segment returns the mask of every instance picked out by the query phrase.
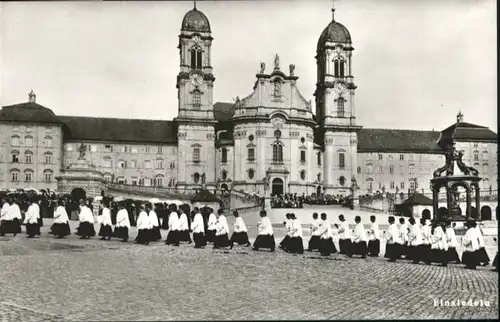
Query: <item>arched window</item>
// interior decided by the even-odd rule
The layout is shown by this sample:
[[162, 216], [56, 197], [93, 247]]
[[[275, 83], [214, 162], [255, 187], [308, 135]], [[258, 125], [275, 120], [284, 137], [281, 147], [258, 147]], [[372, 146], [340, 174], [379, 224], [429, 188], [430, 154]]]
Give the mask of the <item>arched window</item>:
[[341, 97], [340, 96], [337, 100], [337, 116], [340, 117], [344, 117], [345, 109], [344, 104], [345, 106], [345, 99]]
[[221, 173], [221, 178], [222, 180], [226, 180], [227, 178], [227, 171], [223, 170]]
[[318, 173], [317, 176], [317, 181], [320, 182], [321, 182], [321, 173]]
[[163, 175], [157, 175], [155, 178], [155, 186], [160, 187], [164, 186], [163, 185], [164, 177]]
[[318, 152], [317, 155], [317, 164], [320, 165], [321, 165], [321, 152]]
[[221, 163], [227, 163], [227, 152], [228, 152], [226, 148], [222, 148], [221, 151]]
[[45, 163], [48, 164], [52, 164], [53, 160], [52, 159], [52, 154], [51, 152], [47, 152], [44, 154], [45, 158]]
[[344, 72], [345, 64], [344, 60], [340, 58], [341, 59], [335, 59], [334, 62], [334, 76], [337, 77], [344, 77]]
[[45, 136], [45, 143], [47, 148], [52, 148], [53, 144], [52, 137], [50, 136]]
[[44, 182], [50, 183], [51, 181], [52, 183], [53, 177], [53, 172], [50, 170], [44, 170], [43, 174], [44, 176]]
[[197, 89], [195, 89], [192, 93], [193, 107], [196, 108], [200, 108], [201, 106], [201, 92]]
[[248, 171], [248, 175], [249, 179], [253, 179], [255, 174], [254, 170], [253, 169], [249, 169]]
[[28, 147], [32, 147], [33, 145], [33, 137], [31, 136], [26, 136], [25, 139], [25, 146]]
[[29, 169], [27, 171], [26, 169], [24, 173], [25, 175], [25, 181], [28, 182], [32, 182], [33, 180], [33, 171]]
[[200, 177], [199, 173], [195, 172], [197, 173], [194, 173], [193, 178], [194, 182], [197, 183], [199, 182], [200, 178]]
[[307, 171], [303, 170], [300, 172], [300, 176], [301, 180], [306, 180], [306, 172]]
[[11, 145], [14, 146], [18, 146], [20, 145], [20, 141], [19, 136], [15, 135], [14, 134], [11, 138]]
[[164, 165], [162, 164], [164, 163], [163, 159], [160, 158], [156, 160], [156, 169], [163, 169]]
[[33, 163], [33, 153], [30, 151], [26, 151], [25, 154], [25, 162], [26, 164], [30, 164]]
[[278, 163], [282, 163], [283, 161], [283, 145], [281, 144], [282, 143], [278, 141], [273, 144], [273, 162]]
[[191, 68], [194, 69], [202, 69], [202, 51], [200, 48], [196, 47], [190, 50], [191, 57]]
[[12, 169], [10, 174], [11, 176], [11, 181], [14, 182], [19, 182], [20, 171], [16, 169]]

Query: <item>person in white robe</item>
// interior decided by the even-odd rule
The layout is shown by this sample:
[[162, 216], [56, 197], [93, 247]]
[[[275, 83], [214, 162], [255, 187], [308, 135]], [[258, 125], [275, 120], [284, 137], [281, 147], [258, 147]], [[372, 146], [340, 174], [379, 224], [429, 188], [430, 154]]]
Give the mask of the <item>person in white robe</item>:
[[179, 230], [178, 234], [180, 243], [181, 242], [185, 242], [192, 243], [189, 230], [189, 224], [187, 216], [183, 208], [179, 206], [179, 226]]
[[464, 249], [462, 256], [462, 264], [464, 264], [467, 269], [475, 269], [480, 263], [479, 247], [479, 243], [476, 226], [476, 222], [472, 220], [467, 220], [465, 224], [467, 230], [465, 234], [462, 238], [462, 245]]
[[284, 251], [288, 251], [289, 246], [290, 242], [291, 229], [292, 225], [292, 217], [291, 219], [292, 214], [291, 213], [287, 213], [285, 216], [286, 218], [284, 223], [283, 223], [285, 227], [285, 236], [281, 242], [280, 243], [278, 247], [284, 250]]
[[302, 235], [302, 226], [300, 221], [293, 212], [292, 214], [291, 212], [290, 219], [291, 217], [290, 230], [290, 237], [288, 249], [286, 251], [290, 253], [297, 254], [303, 254], [304, 251]]
[[118, 238], [122, 239], [122, 242], [127, 242], [129, 238], [129, 230], [131, 226], [128, 212], [125, 208], [124, 202], [120, 202], [118, 208], [119, 206], [119, 209], [116, 218], [116, 223], [114, 232], [114, 236]]
[[238, 211], [234, 210], [236, 211], [233, 211], [233, 216], [235, 217], [235, 221], [233, 227], [233, 233], [231, 237], [231, 248], [233, 248], [234, 244], [243, 245], [245, 245], [245, 247], [249, 247], [251, 245], [248, 236], [247, 231], [248, 231], [245, 223], [243, 219], [239, 215]]
[[400, 247], [401, 243], [400, 238], [400, 232], [395, 222], [395, 218], [391, 215], [388, 220], [389, 224], [389, 227], [385, 234], [386, 244], [386, 249], [384, 257], [389, 259], [388, 262], [394, 262], [400, 258]]
[[400, 251], [400, 256], [405, 259], [407, 259], [408, 251], [408, 236], [409, 230], [404, 218], [400, 218], [399, 221], [400, 225], [399, 228], [400, 236], [399, 241], [400, 247], [399, 245]]
[[410, 226], [410, 231], [408, 235], [408, 244], [407, 259], [411, 259], [414, 264], [418, 264], [421, 259], [422, 237], [420, 226], [412, 216], [409, 220]]
[[321, 233], [319, 231], [320, 220], [318, 217], [318, 213], [314, 212], [312, 216], [313, 217], [313, 221], [310, 228], [311, 236], [308, 244], [308, 248], [307, 250], [313, 252], [311, 251], [319, 250], [319, 246]]
[[195, 207], [194, 210], [195, 215], [191, 224], [191, 228], [193, 232], [194, 248], [201, 248], [206, 246], [206, 241], [204, 233], [205, 231], [203, 216], [200, 212], [198, 207]]
[[445, 232], [447, 240], [448, 247], [447, 254], [447, 259], [448, 263], [459, 264], [460, 264], [460, 259], [456, 249], [458, 244], [458, 242], [456, 236], [455, 231], [451, 224], [451, 221], [447, 220], [446, 219], [445, 225], [446, 223], [446, 230]]
[[447, 266], [448, 261], [447, 260], [447, 248], [448, 250], [447, 241], [447, 237], [443, 229], [444, 225], [443, 221], [439, 221], [435, 223], [434, 229], [432, 233], [431, 254], [431, 258], [430, 262], [439, 263], [443, 266]]
[[81, 236], [81, 239], [88, 239], [95, 236], [96, 234], [94, 227], [94, 217], [92, 212], [90, 208], [85, 204], [83, 200], [80, 200], [79, 226], [77, 229], [77, 235]]
[[361, 222], [361, 217], [356, 215], [355, 220], [355, 227], [351, 239], [351, 248], [350, 255], [361, 255], [361, 258], [366, 258], [367, 250], [367, 242], [368, 238], [364, 226]]
[[158, 216], [156, 212], [153, 208], [155, 206], [148, 202], [147, 207], [148, 216], [151, 222], [151, 226], [152, 228], [150, 233], [151, 235], [151, 241], [157, 241], [162, 239], [160, 228], [160, 226]]
[[58, 200], [58, 205], [54, 213], [54, 221], [50, 229], [49, 233], [55, 236], [60, 239], [71, 234], [69, 223], [69, 218], [63, 200]]
[[21, 211], [15, 199], [11, 199], [9, 202], [9, 207], [4, 207], [8, 210], [2, 221], [2, 226], [0, 230], [0, 235], [3, 236], [7, 233], [12, 233], [15, 237], [19, 233], [21, 233], [21, 229], [22, 217]]
[[349, 229], [349, 225], [342, 214], [338, 216], [340, 221], [341, 222], [339, 226], [339, 254], [345, 254], [349, 256], [351, 256], [351, 252], [350, 248], [351, 244], [351, 236], [352, 232], [350, 228]]
[[112, 226], [111, 213], [109, 207], [108, 201], [103, 202], [103, 208], [101, 209], [101, 213], [98, 217], [97, 219], [101, 226], [98, 234], [101, 238], [101, 240], [105, 240], [107, 238], [109, 241], [113, 235], [113, 230]]
[[216, 249], [220, 248], [229, 247], [232, 245], [228, 237], [229, 231], [227, 220], [223, 212], [223, 209], [219, 209], [218, 212], [218, 218], [216, 226], [216, 234], [213, 248]]
[[275, 251], [275, 242], [273, 232], [273, 228], [271, 222], [267, 216], [267, 212], [261, 209], [260, 214], [261, 219], [258, 225], [258, 234], [254, 242], [253, 246], [253, 250], [257, 251], [262, 248], [270, 249], [271, 253]]
[[480, 265], [483, 266], [488, 266], [490, 261], [490, 259], [485, 249], [485, 244], [483, 234], [481, 228], [481, 224], [476, 224], [476, 228], [474, 228], [478, 231], [476, 233], [478, 238], [479, 248], [479, 252], [478, 250]]
[[179, 237], [180, 221], [179, 216], [177, 212], [177, 208], [175, 204], [172, 204], [171, 207], [168, 222], [169, 229], [165, 243], [167, 245], [179, 246]]
[[318, 226], [318, 233], [320, 233], [320, 240], [319, 251], [322, 256], [328, 256], [331, 254], [337, 253], [336, 247], [333, 241], [333, 236], [330, 222], [328, 221], [326, 213], [322, 213], [320, 222]]
[[151, 240], [151, 232], [152, 226], [151, 221], [144, 205], [140, 205], [140, 211], [139, 215], [137, 219], [137, 236], [135, 240], [135, 243], [146, 245], [148, 245]]
[[217, 217], [211, 210], [208, 219], [207, 227], [206, 238], [207, 242], [212, 243], [214, 242], [215, 238], [216, 231]]
[[40, 235], [40, 228], [38, 219], [40, 215], [39, 211], [39, 207], [37, 207], [37, 204], [31, 199], [28, 200], [29, 205], [28, 209], [25, 215], [24, 223], [26, 226], [26, 230], [27, 238], [32, 238], [36, 235]]
[[2, 207], [0, 211], [0, 236], [5, 236], [6, 233], [10, 233], [12, 232], [8, 231], [12, 225], [11, 223], [11, 219], [9, 217], [10, 211], [9, 213], [10, 204], [8, 200], [6, 199], [2, 199]]
[[380, 252], [380, 233], [378, 223], [376, 223], [376, 218], [373, 214], [370, 218], [371, 224], [369, 229], [368, 230], [368, 253], [367, 255], [371, 257], [378, 257]]

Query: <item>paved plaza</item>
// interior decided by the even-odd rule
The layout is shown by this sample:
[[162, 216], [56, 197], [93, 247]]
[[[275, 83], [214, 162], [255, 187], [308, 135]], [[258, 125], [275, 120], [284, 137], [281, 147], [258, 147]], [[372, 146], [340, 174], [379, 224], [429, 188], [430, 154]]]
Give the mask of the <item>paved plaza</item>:
[[[176, 249], [160, 242], [145, 246], [116, 241], [82, 240], [75, 236], [60, 240], [44, 234], [39, 239], [29, 240], [23, 235], [0, 238], [0, 321], [128, 320], [312, 319], [358, 319], [449, 318], [458, 319], [481, 318], [498, 318], [498, 274], [491, 271], [491, 267], [470, 271], [457, 264], [446, 267], [415, 265], [406, 262], [388, 263], [383, 258], [349, 259], [342, 255], [334, 255], [327, 259], [320, 259], [316, 254], [293, 255], [278, 251], [274, 253], [255, 252], [241, 246], [229, 251], [206, 249], [195, 249], [190, 245], [182, 245]], [[459, 307], [435, 306], [434, 300], [478, 300], [489, 301], [489, 307]], [[277, 228], [276, 239], [280, 241], [284, 233]], [[51, 221], [47, 220], [42, 232], [48, 230]]]

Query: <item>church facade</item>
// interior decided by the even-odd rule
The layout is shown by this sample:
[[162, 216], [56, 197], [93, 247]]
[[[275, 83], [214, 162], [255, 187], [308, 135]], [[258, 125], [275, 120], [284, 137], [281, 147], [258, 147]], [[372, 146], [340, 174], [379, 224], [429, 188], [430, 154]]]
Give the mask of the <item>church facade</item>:
[[[37, 103], [35, 94], [31, 92], [27, 103], [4, 106], [0, 111], [0, 189], [28, 188], [57, 190], [57, 179], [62, 171], [78, 160], [84, 146], [85, 156], [106, 181], [121, 185], [165, 187], [180, 191], [191, 191], [205, 186], [210, 189], [241, 190], [262, 195], [273, 193], [320, 193], [348, 195], [354, 185], [361, 193], [386, 192], [430, 191], [429, 181], [435, 169], [444, 165], [444, 157], [438, 143], [441, 132], [366, 128], [356, 123], [355, 84], [352, 63], [354, 49], [349, 31], [333, 18], [321, 34], [316, 48], [317, 76], [314, 112], [312, 102], [305, 99], [298, 88], [294, 65], [283, 66], [277, 54], [271, 67], [262, 64], [248, 95], [231, 103], [213, 102], [213, 92], [216, 82], [211, 64], [212, 36], [209, 19], [195, 7], [184, 16], [178, 43], [180, 68], [177, 77], [178, 101], [178, 117], [171, 121], [80, 117], [55, 115], [51, 110]], [[497, 134], [485, 127], [464, 122], [460, 114], [454, 124], [457, 148], [464, 152], [464, 161], [481, 172], [483, 190], [497, 190]]]

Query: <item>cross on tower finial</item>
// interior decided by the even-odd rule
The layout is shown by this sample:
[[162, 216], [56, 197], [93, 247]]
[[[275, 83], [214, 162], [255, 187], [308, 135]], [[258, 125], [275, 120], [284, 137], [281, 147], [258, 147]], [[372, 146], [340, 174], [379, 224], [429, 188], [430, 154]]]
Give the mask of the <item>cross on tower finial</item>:
[[459, 112], [457, 115], [457, 123], [462, 122], [463, 120], [463, 116], [464, 116], [462, 112], [461, 111], [460, 109]]
[[36, 103], [36, 95], [32, 89], [31, 88], [31, 92], [29, 94], [29, 102], [32, 103]]

